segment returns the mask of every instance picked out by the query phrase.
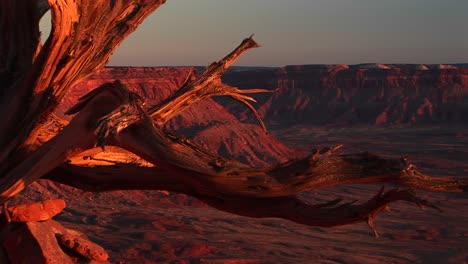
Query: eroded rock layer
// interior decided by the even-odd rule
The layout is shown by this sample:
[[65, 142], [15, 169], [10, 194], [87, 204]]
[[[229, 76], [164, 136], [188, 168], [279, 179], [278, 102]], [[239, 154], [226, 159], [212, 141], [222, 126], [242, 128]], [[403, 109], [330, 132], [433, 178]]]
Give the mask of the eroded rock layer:
[[[443, 123], [447, 124], [466, 123], [468, 119], [468, 69], [463, 65], [400, 65], [363, 64], [359, 65], [312, 65], [288, 66], [281, 68], [240, 68], [231, 71], [225, 75], [225, 82], [243, 88], [262, 87], [278, 91], [273, 94], [260, 97], [260, 113], [265, 119], [268, 124], [288, 125], [293, 124], [336, 125], [349, 125], [364, 124], [368, 125], [399, 124], [426, 124]], [[239, 116], [245, 120], [251, 117], [245, 112]]]

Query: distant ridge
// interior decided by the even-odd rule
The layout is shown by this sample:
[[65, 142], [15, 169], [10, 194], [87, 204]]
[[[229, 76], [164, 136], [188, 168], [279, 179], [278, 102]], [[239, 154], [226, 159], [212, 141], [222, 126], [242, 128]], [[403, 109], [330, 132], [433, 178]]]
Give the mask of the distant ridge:
[[[291, 65], [274, 69], [246, 69], [229, 71], [224, 78], [225, 82], [241, 88], [265, 88], [278, 91], [276, 93], [257, 96], [260, 113], [269, 125], [286, 125], [299, 124], [345, 126], [354, 125], [431, 124], [468, 124], [468, 64], [386, 64], [366, 63], [364, 64], [348, 65], [344, 64], [330, 65], [313, 64], [309, 65]], [[250, 114], [234, 104], [230, 104], [231, 112], [241, 112], [239, 118], [244, 121], [251, 120]]]

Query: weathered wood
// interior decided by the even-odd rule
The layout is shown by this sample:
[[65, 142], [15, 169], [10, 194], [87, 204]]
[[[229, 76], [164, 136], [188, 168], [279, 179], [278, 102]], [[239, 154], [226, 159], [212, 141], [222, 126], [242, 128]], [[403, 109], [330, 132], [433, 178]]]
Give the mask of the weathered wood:
[[51, 170], [77, 154], [93, 147], [95, 142], [94, 129], [98, 120], [125, 102], [127, 94], [118, 89], [113, 84], [104, 84], [89, 94], [82, 100], [88, 100], [88, 108], [81, 110], [63, 130], [50, 140], [31, 153], [15, 167], [8, 171], [0, 180], [0, 200], [4, 201], [14, 196], [35, 180], [43, 176]]
[[101, 192], [119, 190], [168, 190], [179, 193], [193, 195], [191, 186], [185, 184], [179, 179], [172, 174], [157, 167], [143, 167], [133, 164], [123, 163], [112, 166], [93, 166], [95, 167], [73, 165], [69, 164], [64, 164], [54, 169], [46, 175], [43, 178], [79, 189], [94, 192]]
[[[0, 30], [1, 34], [0, 43], [0, 88], [3, 95], [13, 92], [12, 85], [26, 73], [32, 66], [35, 56], [40, 36], [38, 23], [43, 14], [43, 10], [39, 10], [29, 0], [5, 0], [1, 2], [0, 15]], [[3, 103], [7, 103], [6, 98], [2, 95]]]
[[[254, 40], [252, 35], [242, 41], [241, 44], [219, 62], [215, 62], [208, 66], [204, 72], [197, 78], [193, 78], [189, 75], [183, 85], [170, 96], [162, 101], [158, 104], [143, 110], [146, 114], [152, 118], [155, 125], [162, 126], [175, 116], [179, 114], [201, 100], [216, 96], [229, 96], [242, 103], [253, 113], [264, 130], [267, 130], [259, 114], [249, 102], [256, 102], [253, 98], [243, 94], [255, 93], [274, 92], [263, 89], [248, 89], [242, 90], [222, 83], [221, 77], [225, 72], [242, 54], [251, 49], [260, 47]], [[98, 137], [107, 136], [109, 132], [116, 134], [132, 124], [139, 122], [147, 115], [142, 114], [143, 107], [136, 108], [135, 104], [126, 106], [126, 111], [116, 110], [101, 120], [97, 131]], [[106, 143], [102, 139], [100, 143]]]
[[244, 39], [241, 44], [223, 59], [208, 66], [204, 72], [199, 77], [192, 81], [189, 78], [184, 85], [170, 96], [157, 105], [150, 107], [147, 111], [154, 121], [154, 123], [161, 126], [178, 114], [188, 108], [195, 103], [207, 98], [217, 96], [229, 96], [243, 103], [253, 112], [263, 129], [266, 130], [264, 123], [255, 109], [248, 101], [256, 102], [252, 97], [241, 95], [247, 93], [255, 93], [272, 92], [264, 89], [255, 89], [241, 90], [222, 83], [221, 77], [230, 66], [244, 53], [250, 49], [260, 47], [254, 40], [253, 35], [248, 38]]
[[[0, 94], [0, 112], [3, 116], [0, 120], [0, 127], [2, 127], [0, 134], [0, 148], [8, 143], [12, 136], [22, 116], [26, 113], [33, 86], [28, 81], [34, 77], [30, 73], [34, 67], [38, 51], [40, 47], [39, 42], [40, 38], [39, 23], [43, 10], [38, 10], [34, 2], [26, 0], [5, 0], [0, 3]], [[9, 153], [12, 148], [6, 149], [2, 149], [1, 153]], [[0, 155], [0, 162], [4, 161], [6, 154]]]
[[[5, 10], [0, 16], [0, 21], [8, 21], [2, 28], [7, 32], [12, 32], [14, 38], [4, 37], [2, 31], [2, 40], [14, 41], [8, 46], [4, 45], [0, 46], [6, 54], [24, 53], [26, 58], [37, 55], [33, 65], [25, 69], [21, 69], [21, 77], [12, 84], [10, 89], [14, 91], [8, 98], [10, 104], [0, 106], [0, 112], [8, 114], [0, 122], [2, 129], [0, 136], [0, 146], [3, 146], [0, 156], [0, 162], [4, 162], [18, 147], [27, 148], [34, 142], [41, 125], [46, 121], [53, 110], [68, 90], [77, 82], [102, 68], [107, 62], [114, 49], [150, 14], [163, 4], [166, 0], [118, 0], [110, 2], [106, 0], [85, 0], [81, 1], [67, 0], [50, 0], [49, 4], [52, 16], [52, 33], [40, 51], [36, 51], [38, 40], [38, 27], [39, 15], [45, 11], [44, 3], [35, 1], [39, 5], [31, 5], [29, 1], [22, 0], [17, 4], [12, 5], [17, 1], [9, 0], [0, 4], [1, 10]], [[22, 34], [35, 40], [36, 46], [25, 51], [16, 48], [13, 44], [24, 45], [20, 42], [26, 38]], [[35, 23], [31, 22], [19, 29], [16, 23], [16, 19], [21, 20], [27, 12], [40, 14], [31, 16]], [[10, 56], [5, 63], [10, 64], [17, 61], [17, 56]], [[6, 13], [21, 14], [18, 18], [10, 16]], [[32, 45], [30, 40], [25, 45]], [[14, 32], [24, 32], [20, 34]]]
[[46, 176], [47, 178], [55, 181], [88, 191], [99, 191], [142, 189], [151, 190], [168, 190], [193, 196], [220, 210], [240, 215], [257, 218], [274, 217], [290, 220], [304, 225], [329, 227], [350, 224], [366, 220], [376, 236], [378, 235], [372, 220], [390, 203], [398, 201], [405, 201], [423, 207], [438, 208], [428, 202], [417, 197], [413, 191], [393, 189], [384, 193], [382, 188], [380, 192], [367, 202], [355, 205], [354, 202], [348, 203], [341, 203], [341, 199], [334, 200], [323, 204], [308, 204], [293, 196], [275, 197], [246, 197], [239, 195], [234, 196], [221, 193], [216, 189], [199, 189], [197, 185], [189, 184], [185, 177], [162, 170], [156, 167], [139, 167], [132, 164], [120, 164], [116, 166], [100, 166], [95, 168], [66, 165], [57, 168]]

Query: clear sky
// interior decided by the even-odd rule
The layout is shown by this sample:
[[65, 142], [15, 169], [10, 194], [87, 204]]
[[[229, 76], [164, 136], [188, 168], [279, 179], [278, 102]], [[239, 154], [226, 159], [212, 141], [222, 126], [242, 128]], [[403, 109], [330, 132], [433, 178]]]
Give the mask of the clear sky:
[[190, 65], [205, 65], [220, 59], [238, 45], [242, 39], [253, 33], [262, 47], [250, 51], [240, 59], [237, 65], [263, 66], [280, 66], [294, 64], [323, 64], [392, 63], [447, 63], [468, 62], [468, 0], [215, 0], [167, 0], [167, 3], [150, 16], [116, 51], [110, 61], [109, 65], [134, 66]]

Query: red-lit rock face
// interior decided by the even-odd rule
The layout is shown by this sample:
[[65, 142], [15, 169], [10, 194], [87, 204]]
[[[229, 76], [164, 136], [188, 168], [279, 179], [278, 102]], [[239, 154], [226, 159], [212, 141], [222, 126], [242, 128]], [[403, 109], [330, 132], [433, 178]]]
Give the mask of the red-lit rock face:
[[[353, 66], [341, 65], [317, 65], [289, 66], [277, 69], [268, 69], [232, 71], [226, 75], [225, 81], [233, 85], [246, 88], [257, 87], [279, 90], [270, 96], [261, 97], [259, 111], [269, 124], [312, 124], [316, 125], [395, 124], [407, 123], [416, 124], [439, 123], [465, 123], [468, 119], [468, 69], [451, 67], [444, 65], [394, 65], [366, 64]], [[246, 119], [245, 113], [240, 115], [241, 119]]]

